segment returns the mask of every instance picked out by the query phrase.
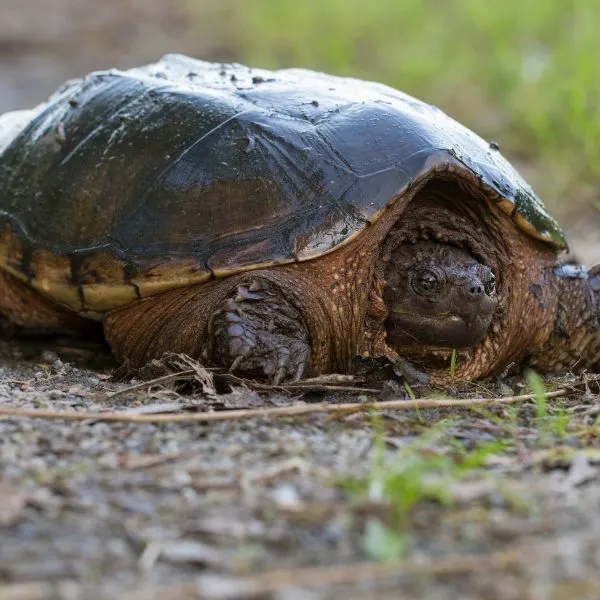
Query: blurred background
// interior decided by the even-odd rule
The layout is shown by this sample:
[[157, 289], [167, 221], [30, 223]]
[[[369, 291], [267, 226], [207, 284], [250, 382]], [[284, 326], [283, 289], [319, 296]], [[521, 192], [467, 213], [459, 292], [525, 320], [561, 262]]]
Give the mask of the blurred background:
[[568, 227], [572, 247], [587, 260], [600, 260], [600, 4], [597, 0], [504, 0], [498, 3], [479, 0], [139, 0], [0, 0], [0, 111], [35, 106], [65, 80], [98, 69], [133, 66], [153, 61], [166, 52], [180, 52], [216, 62], [236, 61], [263, 68], [300, 66], [381, 81], [437, 105], [484, 137], [499, 142], [502, 149], [551, 207], [552, 212]]

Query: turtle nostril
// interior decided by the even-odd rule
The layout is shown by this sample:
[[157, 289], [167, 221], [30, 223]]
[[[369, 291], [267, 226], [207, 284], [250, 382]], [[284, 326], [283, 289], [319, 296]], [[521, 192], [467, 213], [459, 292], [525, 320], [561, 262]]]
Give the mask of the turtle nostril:
[[469, 292], [472, 296], [479, 296], [483, 295], [484, 291], [483, 287], [480, 285], [476, 285], [478, 286], [474, 286], [470, 287]]

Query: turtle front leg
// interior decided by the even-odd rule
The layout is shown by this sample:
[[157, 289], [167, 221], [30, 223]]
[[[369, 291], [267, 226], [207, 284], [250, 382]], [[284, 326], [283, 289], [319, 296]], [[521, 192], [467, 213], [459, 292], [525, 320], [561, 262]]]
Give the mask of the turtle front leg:
[[209, 361], [241, 376], [269, 380], [275, 385], [287, 380], [298, 380], [307, 373], [311, 354], [309, 334], [301, 314], [284, 296], [281, 290], [270, 281], [254, 278], [237, 286], [235, 292], [226, 299], [213, 315], [209, 324], [209, 345], [207, 351]]
[[532, 353], [529, 363], [533, 368], [542, 372], [581, 371], [585, 369], [598, 371], [600, 367], [600, 264], [589, 270], [580, 265], [561, 265], [553, 269], [552, 282], [557, 288], [557, 298], [553, 328], [546, 342]]

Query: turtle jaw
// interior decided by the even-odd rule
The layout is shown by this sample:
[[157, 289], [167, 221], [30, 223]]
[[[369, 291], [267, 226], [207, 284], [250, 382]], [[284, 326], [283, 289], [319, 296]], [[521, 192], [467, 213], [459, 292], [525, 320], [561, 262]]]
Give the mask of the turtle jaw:
[[472, 347], [479, 345], [487, 335], [496, 305], [495, 299], [487, 297], [481, 303], [479, 311], [473, 315], [464, 316], [456, 314], [423, 314], [401, 311], [390, 310], [385, 323], [387, 334], [387, 343], [396, 351], [400, 353], [403, 348], [412, 347], [418, 345], [454, 348], [458, 349]]

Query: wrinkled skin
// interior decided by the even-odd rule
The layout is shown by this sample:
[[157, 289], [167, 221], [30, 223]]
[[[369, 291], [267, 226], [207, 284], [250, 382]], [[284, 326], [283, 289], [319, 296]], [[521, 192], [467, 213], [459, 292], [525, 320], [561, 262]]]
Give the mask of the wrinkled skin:
[[[400, 352], [407, 345], [420, 344], [459, 348], [475, 346], [485, 337], [497, 304], [494, 275], [490, 268], [479, 263], [467, 252], [451, 245], [432, 242], [421, 242], [413, 244], [402, 244], [393, 251], [386, 275], [387, 282], [383, 297], [388, 313], [385, 325], [389, 345]], [[299, 379], [308, 372], [310, 355], [310, 341], [299, 312], [278, 291], [273, 285], [254, 278], [249, 286], [240, 285], [235, 292], [212, 318], [209, 356], [214, 364], [229, 364], [229, 369], [247, 376], [269, 378], [275, 383], [288, 379]]]
[[457, 348], [477, 346], [483, 339], [490, 325], [497, 302], [495, 291], [495, 276], [490, 268], [479, 263], [467, 252], [451, 245], [432, 242], [420, 242], [415, 244], [404, 244], [393, 251], [386, 275], [387, 282], [383, 296], [389, 315], [385, 323], [388, 343], [396, 349], [416, 343]]
[[[497, 303], [494, 274], [490, 268], [479, 263], [467, 252], [452, 245], [425, 241], [400, 245], [392, 252], [386, 274], [386, 285], [383, 297], [388, 314], [385, 324], [388, 344], [400, 353], [404, 347], [416, 344], [461, 348], [477, 346], [486, 335]], [[214, 364], [228, 364], [230, 370], [247, 376], [271, 379], [275, 384], [287, 379], [299, 379], [309, 371], [310, 341], [299, 312], [270, 284], [255, 277], [248, 286], [241, 285], [212, 318], [209, 357]]]

